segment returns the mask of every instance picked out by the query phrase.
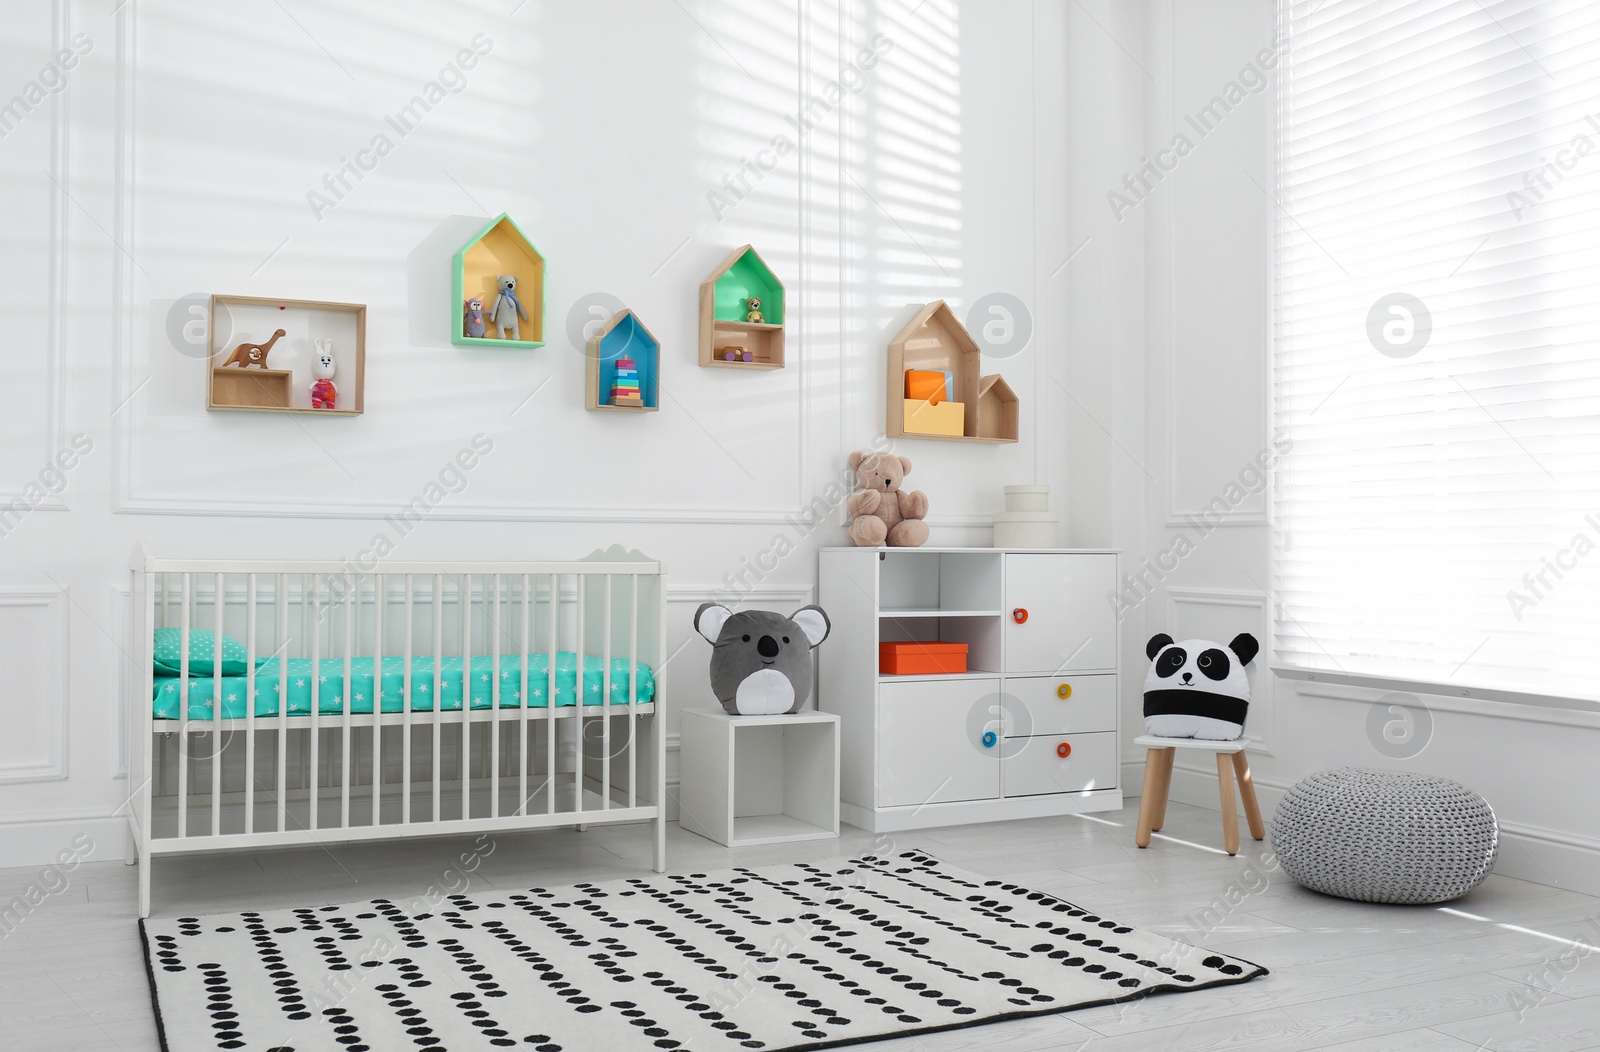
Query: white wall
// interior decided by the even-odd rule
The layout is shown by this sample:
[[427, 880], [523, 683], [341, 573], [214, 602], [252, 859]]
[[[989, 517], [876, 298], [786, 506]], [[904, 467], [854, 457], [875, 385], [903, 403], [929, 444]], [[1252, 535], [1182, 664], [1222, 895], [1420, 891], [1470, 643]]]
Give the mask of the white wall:
[[[1504, 836], [1498, 872], [1600, 894], [1600, 821], [1591, 805], [1600, 783], [1592, 758], [1600, 749], [1600, 715], [1436, 696], [1409, 699], [1414, 712], [1392, 711], [1384, 692], [1304, 683], [1271, 674], [1270, 540], [1264, 493], [1246, 493], [1220, 527], [1194, 527], [1191, 515], [1228, 490], [1270, 437], [1268, 308], [1272, 228], [1272, 89], [1251, 95], [1203, 137], [1186, 120], [1254, 63], [1259, 50], [1272, 47], [1274, 5], [1268, 0], [1149, 0], [1143, 63], [1150, 69], [1143, 152], [1168, 148], [1177, 132], [1186, 132], [1195, 147], [1133, 212], [1147, 223], [1147, 357], [1145, 379], [1146, 517], [1141, 542], [1125, 561], [1159, 563], [1184, 537], [1192, 548], [1162, 580], [1151, 574], [1149, 593], [1124, 622], [1125, 635], [1140, 643], [1156, 632], [1225, 639], [1248, 630], [1269, 645], [1256, 664], [1249, 733], [1260, 741], [1250, 754], [1256, 784], [1269, 814], [1289, 786], [1316, 770], [1345, 765], [1406, 769], [1452, 777], [1482, 792], [1496, 809]], [[1210, 766], [1184, 765], [1174, 779], [1173, 797], [1216, 808], [1216, 778]], [[1124, 782], [1136, 787], [1143, 757], [1125, 754]], [[1125, 711], [1137, 722], [1137, 675]], [[1399, 595], [1373, 597], [1374, 603], [1404, 601]]]
[[[0, 141], [6, 236], [0, 244], [0, 377], [12, 395], [0, 420], [0, 509], [21, 499], [0, 543], [0, 866], [42, 863], [83, 830], [95, 835], [98, 858], [121, 854], [113, 812], [129, 789], [120, 773], [127, 554], [141, 537], [160, 555], [356, 558], [472, 435], [489, 435], [494, 451], [396, 550], [393, 558], [574, 558], [618, 542], [668, 562], [672, 649], [687, 638], [694, 604], [733, 585], [753, 603], [792, 609], [812, 597], [816, 547], [844, 541], [837, 514], [809, 527], [805, 516], [853, 450], [881, 435], [885, 342], [924, 300], [943, 295], [962, 315], [979, 294], [1009, 292], [1030, 309], [1035, 335], [1022, 353], [989, 363], [1022, 395], [1022, 442], [996, 448], [904, 441], [916, 485], [930, 493], [934, 543], [983, 544], [1004, 483], [1050, 483], [1075, 543], [1137, 538], [1142, 496], [1118, 481], [1120, 452], [1089, 415], [1141, 446], [1141, 390], [1116, 365], [1141, 356], [1139, 243], [1121, 227], [1063, 266], [1097, 212], [1099, 178], [1137, 138], [1141, 79], [1100, 26], [1139, 38], [1139, 17], [1104, 5], [803, 0], [565, 3], [355, 3], [54, 0], [18, 7], [0, 30], [0, 67], [26, 78], [74, 40], [84, 55]], [[339, 420], [205, 411], [205, 360], [183, 336], [188, 298], [215, 292], [361, 302], [369, 305], [366, 415]], [[512, 213], [548, 259], [546, 348], [482, 352], [449, 345], [449, 257], [483, 216]], [[755, 375], [695, 367], [697, 284], [730, 247], [753, 241], [790, 288], [789, 368]], [[568, 314], [601, 292], [635, 308], [664, 344], [662, 412], [646, 416], [586, 413]], [[403, 137], [385, 122], [479, 34], [488, 52], [418, 126]], [[393, 149], [330, 207], [313, 207], [307, 195], [382, 131]], [[668, 669], [674, 705], [705, 704], [703, 650], [692, 642]], [[780, 134], [797, 147], [732, 195], [741, 167]], [[841, 93], [829, 83], [879, 33], [888, 53]], [[44, 469], [80, 435], [93, 447], [59, 478]], [[808, 106], [817, 121], [804, 136], [787, 119]], [[796, 551], [773, 563], [778, 537]]]

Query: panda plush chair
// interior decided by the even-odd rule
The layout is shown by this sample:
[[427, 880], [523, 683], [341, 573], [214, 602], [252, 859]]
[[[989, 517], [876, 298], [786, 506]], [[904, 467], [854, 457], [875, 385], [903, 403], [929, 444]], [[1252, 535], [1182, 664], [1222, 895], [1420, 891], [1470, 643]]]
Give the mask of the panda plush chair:
[[1242, 736], [1250, 698], [1250, 685], [1245, 668], [1259, 652], [1259, 642], [1249, 633], [1239, 633], [1227, 646], [1207, 640], [1193, 639], [1177, 642], [1163, 632], [1152, 637], [1145, 648], [1151, 663], [1144, 685], [1144, 717], [1147, 733], [1161, 737], [1230, 740]]

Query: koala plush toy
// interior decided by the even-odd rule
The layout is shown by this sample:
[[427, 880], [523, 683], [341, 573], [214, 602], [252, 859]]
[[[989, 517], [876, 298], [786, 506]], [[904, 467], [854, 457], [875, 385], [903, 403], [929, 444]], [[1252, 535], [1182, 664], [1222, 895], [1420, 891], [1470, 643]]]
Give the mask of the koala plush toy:
[[1259, 644], [1251, 634], [1241, 632], [1226, 646], [1205, 639], [1175, 640], [1163, 632], [1150, 638], [1146, 650], [1151, 663], [1145, 682], [1143, 712], [1147, 733], [1161, 737], [1232, 740], [1242, 735], [1250, 701], [1250, 686], [1245, 667], [1257, 656]]
[[773, 715], [798, 711], [809, 695], [812, 683], [811, 650], [825, 640], [832, 626], [822, 608], [811, 604], [786, 617], [775, 612], [758, 610], [735, 612], [717, 603], [702, 603], [694, 617], [695, 630], [713, 644], [710, 672], [712, 691], [729, 715]]

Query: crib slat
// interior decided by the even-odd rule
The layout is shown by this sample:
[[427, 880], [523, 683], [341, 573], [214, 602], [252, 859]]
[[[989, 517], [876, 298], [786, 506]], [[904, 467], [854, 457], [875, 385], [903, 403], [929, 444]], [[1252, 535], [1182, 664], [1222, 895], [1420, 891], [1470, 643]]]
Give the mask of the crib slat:
[[638, 601], [639, 579], [637, 575], [630, 575], [630, 609], [629, 678], [628, 719], [628, 734], [627, 743], [629, 772], [628, 779], [628, 806], [632, 809], [636, 804], [637, 765], [635, 743], [635, 728], [637, 717], [635, 710], [637, 702], [639, 673], [638, 656], [638, 626], [639, 610]]
[[276, 579], [275, 599], [277, 630], [275, 641], [278, 664], [278, 720], [275, 751], [276, 780], [273, 791], [276, 798], [277, 812], [277, 831], [284, 832], [287, 822], [286, 784], [287, 780], [287, 682], [286, 667], [288, 652], [288, 634], [289, 616], [287, 603], [288, 575], [280, 572]]
[[610, 747], [611, 735], [610, 702], [611, 698], [612, 612], [612, 575], [606, 574], [604, 578], [605, 592], [603, 608], [604, 641], [602, 659], [602, 693], [600, 704], [605, 707], [601, 709], [602, 749], [602, 787], [603, 809], [611, 809], [611, 752]]
[[555, 720], [557, 696], [557, 682], [556, 667], [559, 650], [560, 598], [560, 574], [551, 573], [548, 597], [550, 608], [550, 638], [547, 663], [546, 718], [546, 732], [547, 766], [544, 780], [547, 794], [547, 814], [555, 813], [556, 779], [556, 744], [557, 724]]
[[576, 574], [577, 585], [576, 608], [576, 660], [574, 760], [574, 785], [575, 789], [574, 810], [580, 812], [584, 810], [584, 801], [583, 797], [585, 724], [586, 682], [585, 668], [586, 600], [588, 577], [587, 573]]
[[[374, 714], [382, 714], [382, 690], [383, 636], [384, 610], [386, 603], [384, 574], [374, 574], [374, 686]], [[375, 719], [372, 731], [372, 826], [381, 825], [381, 800], [380, 793], [382, 781], [381, 750], [382, 729], [379, 721]]]
[[530, 576], [524, 573], [521, 577], [522, 589], [521, 645], [520, 675], [519, 742], [520, 777], [518, 815], [525, 816], [528, 812], [529, 732], [528, 720], [531, 701], [529, 690], [529, 676], [531, 631], [530, 620]]
[[210, 736], [211, 790], [210, 811], [212, 836], [220, 835], [220, 806], [222, 787], [222, 706], [224, 700], [222, 682], [222, 648], [225, 581], [223, 573], [213, 574], [213, 667], [212, 716]]
[[246, 708], [246, 734], [244, 791], [245, 795], [244, 830], [246, 834], [254, 832], [255, 749], [256, 745], [255, 708], [257, 635], [257, 574], [247, 574], [245, 644], [247, 655], [246, 688], [245, 692]]
[[501, 575], [496, 573], [493, 577], [493, 605], [487, 608], [493, 613], [486, 617], [486, 631], [492, 635], [491, 698], [490, 750], [491, 784], [490, 817], [500, 818], [499, 792], [500, 766], [499, 760], [500, 698], [501, 671], [500, 666], [501, 649], [499, 624], [501, 597]]
[[355, 692], [352, 664], [354, 644], [354, 588], [359, 586], [359, 578], [344, 574], [343, 634], [343, 681], [341, 743], [341, 793], [340, 828], [348, 828], [350, 824], [350, 795], [351, 789], [350, 766], [352, 757], [351, 740], [351, 717]]
[[404, 624], [402, 704], [406, 717], [402, 727], [402, 824], [409, 825], [411, 821], [412, 738], [411, 734], [413, 707], [413, 640], [414, 616], [413, 608], [414, 590], [414, 576], [407, 573], [404, 578]]
[[[309, 830], [319, 829], [319, 789], [321, 778], [319, 759], [321, 732], [320, 714], [321, 674], [321, 637], [322, 615], [320, 574], [309, 574], [311, 591], [311, 657], [310, 680], [311, 694], [309, 743], [308, 748]], [[302, 608], [306, 607], [303, 597]]]
[[[461, 740], [460, 745], [460, 817], [464, 820], [471, 817], [470, 802], [470, 762], [471, 656], [472, 575], [468, 573], [458, 580], [458, 609], [460, 613], [462, 665], [462, 693], [460, 711]], [[466, 590], [461, 590], [460, 580], [464, 580]]]
[[180, 702], [178, 776], [178, 834], [181, 839], [188, 835], [187, 823], [189, 750], [189, 687], [192, 581], [190, 573], [184, 573], [182, 577], [180, 623], [180, 661], [179, 698]]
[[433, 717], [431, 778], [432, 782], [432, 821], [441, 821], [441, 760], [442, 700], [443, 576], [435, 573], [432, 586], [433, 612], [433, 644], [432, 711]]

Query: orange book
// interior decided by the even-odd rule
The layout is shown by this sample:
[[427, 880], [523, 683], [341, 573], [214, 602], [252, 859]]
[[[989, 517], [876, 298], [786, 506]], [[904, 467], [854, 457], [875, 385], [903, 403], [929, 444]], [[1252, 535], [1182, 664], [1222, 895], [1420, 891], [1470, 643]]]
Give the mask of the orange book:
[[906, 387], [905, 398], [912, 400], [925, 400], [931, 405], [937, 405], [948, 398], [947, 387], [947, 376], [943, 371], [911, 369], [906, 371]]

